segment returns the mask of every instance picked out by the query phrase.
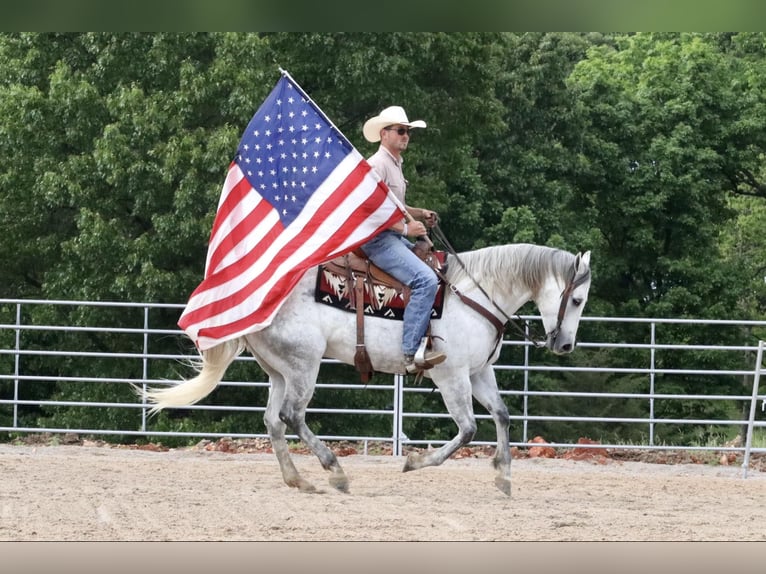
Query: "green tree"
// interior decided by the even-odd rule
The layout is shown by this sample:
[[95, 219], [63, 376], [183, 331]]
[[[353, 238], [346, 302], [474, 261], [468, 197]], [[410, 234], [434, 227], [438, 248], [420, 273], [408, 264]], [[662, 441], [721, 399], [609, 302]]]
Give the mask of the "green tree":
[[732, 91], [733, 79], [727, 57], [697, 35], [687, 34], [655, 37], [647, 33], [623, 38], [618, 48], [602, 46], [591, 49], [587, 58], [578, 64], [569, 82], [589, 120], [578, 145], [588, 160], [580, 175], [577, 199], [592, 215], [592, 224], [604, 238], [599, 251], [599, 291], [619, 315], [723, 317], [728, 313], [736, 289], [717, 245], [718, 230], [733, 217], [726, 200], [726, 175], [723, 169], [728, 143], [726, 126], [737, 118], [740, 110]]

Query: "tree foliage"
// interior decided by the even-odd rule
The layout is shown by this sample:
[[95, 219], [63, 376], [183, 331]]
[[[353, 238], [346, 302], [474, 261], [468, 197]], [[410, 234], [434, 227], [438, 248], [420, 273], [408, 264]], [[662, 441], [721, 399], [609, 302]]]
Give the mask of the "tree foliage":
[[[764, 223], [766, 124], [766, 35], [759, 33], [718, 34], [446, 33], [70, 33], [66, 34], [6, 33], [0, 39], [0, 214], [0, 254], [5, 262], [0, 297], [183, 303], [201, 279], [208, 238], [223, 179], [244, 128], [285, 67], [365, 156], [376, 149], [360, 136], [363, 120], [391, 104], [403, 105], [411, 118], [425, 118], [429, 127], [414, 134], [404, 163], [413, 204], [437, 208], [443, 229], [458, 250], [523, 240], [593, 253], [594, 279], [589, 306], [591, 314], [656, 317], [763, 318], [766, 265], [762, 232]], [[135, 323], [135, 318], [113, 316], [97, 306], [70, 312], [44, 306], [39, 321]], [[45, 391], [62, 398], [95, 397], [91, 385], [50, 385]], [[83, 337], [79, 347], [134, 346], [119, 336], [109, 341]], [[742, 332], [709, 333], [712, 342], [742, 342]], [[178, 317], [166, 311], [156, 327], [173, 328]], [[176, 350], [180, 342], [162, 339], [156, 345]], [[133, 368], [78, 365], [82, 369], [122, 369]], [[603, 360], [617, 364], [623, 359], [610, 352]], [[608, 381], [626, 389], [632, 380]], [[64, 372], [69, 366], [38, 366]], [[622, 337], [617, 325], [608, 337]], [[29, 345], [53, 344], [41, 338]], [[558, 378], [551, 386], [570, 384]]]

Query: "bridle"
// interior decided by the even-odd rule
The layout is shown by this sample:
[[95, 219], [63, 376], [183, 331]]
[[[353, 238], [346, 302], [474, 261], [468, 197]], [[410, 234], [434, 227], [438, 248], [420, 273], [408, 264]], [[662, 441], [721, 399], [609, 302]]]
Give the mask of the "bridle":
[[563, 320], [564, 320], [569, 299], [575, 289], [590, 279], [590, 269], [589, 269], [579, 277], [577, 277], [577, 270], [573, 266], [572, 275], [567, 284], [562, 292], [560, 304], [557, 316], [557, 323], [555, 328], [546, 334], [546, 339], [556, 340], [560, 331]]

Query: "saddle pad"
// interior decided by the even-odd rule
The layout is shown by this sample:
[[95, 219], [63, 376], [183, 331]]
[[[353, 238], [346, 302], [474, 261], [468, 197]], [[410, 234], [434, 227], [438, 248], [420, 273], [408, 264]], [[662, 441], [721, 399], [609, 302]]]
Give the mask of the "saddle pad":
[[[402, 321], [406, 304], [404, 294], [393, 288], [377, 283], [370, 284], [365, 279], [364, 292], [364, 315]], [[354, 286], [346, 275], [340, 275], [320, 265], [318, 271], [315, 292], [315, 301], [350, 312], [355, 312], [355, 308], [352, 303], [349, 294], [353, 292]], [[443, 309], [444, 291], [444, 283], [440, 280], [431, 315], [431, 319], [441, 318]]]

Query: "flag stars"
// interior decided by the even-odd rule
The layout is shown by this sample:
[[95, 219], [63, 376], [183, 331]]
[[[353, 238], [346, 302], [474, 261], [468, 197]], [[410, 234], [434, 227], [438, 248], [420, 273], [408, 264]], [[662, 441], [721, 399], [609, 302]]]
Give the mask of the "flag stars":
[[277, 96], [276, 92], [264, 105], [263, 110], [254, 117], [240, 144], [236, 161], [256, 192], [276, 206], [279, 214], [286, 205], [287, 220], [291, 221], [303, 208], [311, 194], [334, 167], [335, 163], [347, 153], [347, 146], [331, 128], [308, 100], [301, 97], [288, 81], [282, 84], [283, 93]]

